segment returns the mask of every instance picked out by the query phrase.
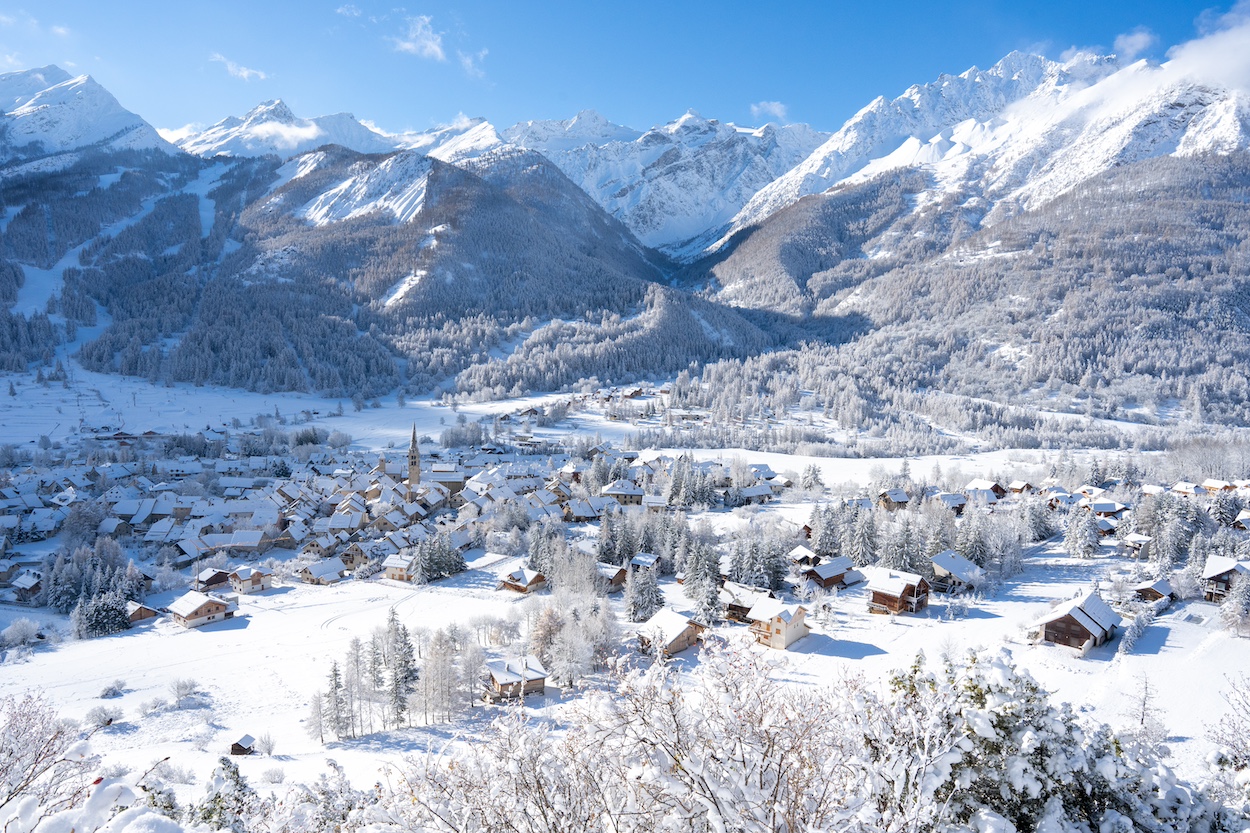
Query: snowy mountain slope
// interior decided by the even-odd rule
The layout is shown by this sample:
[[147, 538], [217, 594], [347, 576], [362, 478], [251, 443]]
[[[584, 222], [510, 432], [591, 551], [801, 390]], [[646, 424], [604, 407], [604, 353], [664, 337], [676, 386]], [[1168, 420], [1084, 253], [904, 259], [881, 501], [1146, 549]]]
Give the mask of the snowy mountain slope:
[[159, 150], [176, 154], [176, 149], [162, 138], [146, 121], [122, 107], [113, 95], [88, 76], [70, 77], [56, 66], [0, 75], [0, 99], [6, 110], [0, 118], [0, 163], [90, 148], [109, 150]]
[[396, 141], [363, 125], [350, 114], [342, 113], [311, 118], [297, 117], [281, 99], [261, 103], [241, 118], [230, 116], [202, 132], [188, 135], [178, 140], [177, 145], [187, 152], [206, 157], [219, 155], [240, 156], [255, 156], [275, 154], [285, 159], [327, 144], [337, 144], [362, 153], [373, 153], [394, 150]]
[[777, 126], [772, 124], [749, 130], [702, 117], [692, 111], [672, 122], [628, 139], [632, 131], [613, 125], [591, 111], [565, 122], [528, 122], [503, 131], [505, 140], [543, 153], [612, 215], [623, 221], [643, 243], [653, 247], [673, 247], [727, 222], [757, 191], [799, 163], [826, 137], [804, 125]]

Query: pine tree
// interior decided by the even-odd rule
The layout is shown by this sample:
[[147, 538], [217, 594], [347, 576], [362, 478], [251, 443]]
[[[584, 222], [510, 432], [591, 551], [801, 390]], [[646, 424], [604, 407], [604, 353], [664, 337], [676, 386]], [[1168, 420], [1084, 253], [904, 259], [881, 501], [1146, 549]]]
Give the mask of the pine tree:
[[328, 687], [326, 695], [326, 704], [331, 727], [339, 739], [348, 737], [348, 716], [345, 702], [340, 670], [337, 661], [333, 661], [328, 681]]
[[875, 522], [871, 513], [861, 510], [856, 515], [852, 530], [849, 554], [856, 566], [865, 566], [875, 563], [878, 557], [877, 548], [877, 535]]
[[957, 530], [955, 548], [957, 552], [979, 567], [984, 567], [988, 564], [990, 555], [984, 533], [982, 516], [978, 512], [973, 512], [962, 520]]
[[631, 569], [626, 584], [624, 604], [629, 622], [645, 622], [664, 606], [664, 597], [659, 588], [654, 570], [642, 568], [637, 570]]
[[1236, 572], [1232, 584], [1220, 607], [1220, 617], [1226, 628], [1233, 630], [1240, 636], [1247, 621], [1250, 616], [1250, 576], [1241, 572]]
[[1092, 558], [1098, 550], [1099, 540], [1097, 523], [1092, 513], [1082, 510], [1075, 510], [1069, 514], [1064, 542], [1065, 550], [1069, 556], [1076, 558]]

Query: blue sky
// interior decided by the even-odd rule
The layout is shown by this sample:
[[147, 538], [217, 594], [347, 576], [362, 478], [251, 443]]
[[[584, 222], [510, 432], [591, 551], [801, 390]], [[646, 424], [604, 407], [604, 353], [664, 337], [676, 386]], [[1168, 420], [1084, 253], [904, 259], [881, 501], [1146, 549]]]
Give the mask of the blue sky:
[[484, 116], [501, 127], [526, 119], [562, 118], [591, 107], [616, 122], [642, 129], [671, 120], [692, 107], [707, 117], [747, 124], [781, 120], [832, 130], [877, 95], [896, 96], [908, 86], [976, 66], [988, 67], [1014, 48], [1057, 57], [1072, 48], [1127, 51], [1162, 60], [1168, 49], [1214, 27], [1230, 6], [1182, 0], [921, 3], [911, 2], [650, 2], [480, 2], [445, 0], [408, 5], [336, 0], [223, 0], [205, 3], [75, 0], [16, 3], [0, 0], [0, 72], [57, 63], [70, 72], [91, 74], [130, 108], [158, 127], [171, 128], [241, 114], [263, 99], [282, 98], [301, 116], [347, 111], [389, 130], [424, 129], [464, 115]]

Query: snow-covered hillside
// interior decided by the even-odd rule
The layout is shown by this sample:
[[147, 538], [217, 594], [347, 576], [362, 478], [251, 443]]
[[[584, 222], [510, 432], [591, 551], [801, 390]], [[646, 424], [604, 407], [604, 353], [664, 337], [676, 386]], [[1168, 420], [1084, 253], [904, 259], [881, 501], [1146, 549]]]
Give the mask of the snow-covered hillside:
[[111, 150], [138, 150], [155, 149], [176, 152], [146, 121], [122, 107], [113, 95], [87, 75], [72, 77], [57, 66], [48, 66], [43, 68], [0, 74], [0, 159], [0, 163], [93, 147]]
[[511, 142], [543, 153], [604, 208], [627, 225], [643, 243], [655, 247], [674, 247], [727, 222], [757, 191], [794, 167], [827, 137], [805, 125], [776, 126], [770, 123], [754, 130], [703, 118], [692, 110], [676, 120], [638, 135], [606, 121], [596, 113], [584, 112], [570, 120], [558, 122], [528, 122], [506, 130], [502, 135]]

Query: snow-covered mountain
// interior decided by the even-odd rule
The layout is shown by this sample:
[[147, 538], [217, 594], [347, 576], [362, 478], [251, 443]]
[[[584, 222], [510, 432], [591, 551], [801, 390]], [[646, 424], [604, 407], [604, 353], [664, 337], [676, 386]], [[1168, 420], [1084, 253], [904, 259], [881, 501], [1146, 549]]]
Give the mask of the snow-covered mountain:
[[123, 107], [109, 92], [87, 75], [73, 77], [57, 66], [48, 66], [43, 68], [0, 74], [0, 164], [19, 160], [53, 155], [86, 148], [113, 150], [139, 150], [154, 149], [176, 152], [146, 121]]
[[1062, 63], [1014, 52], [986, 72], [973, 68], [958, 76], [941, 76], [933, 83], [913, 87], [894, 100], [876, 99], [792, 170], [760, 189], [715, 239], [700, 240], [717, 250], [738, 231], [756, 224], [803, 197], [904, 167], [922, 168], [931, 178], [931, 188], [917, 200], [921, 207], [958, 193], [986, 223], [1040, 206], [1113, 167], [1163, 155], [1185, 156], [1208, 152], [1225, 153], [1250, 146], [1250, 98], [1209, 71], [1209, 62], [1188, 60], [1184, 54], [1160, 66], [1141, 61], [1125, 66], [1112, 57], [1081, 54]]
[[397, 145], [394, 137], [386, 136], [365, 126], [347, 112], [308, 119], [296, 116], [282, 100], [274, 100], [261, 103], [241, 118], [232, 116], [225, 118], [202, 132], [189, 134], [178, 139], [177, 145], [187, 152], [206, 157], [219, 155], [236, 156], [257, 156], [272, 154], [285, 158], [303, 153], [327, 144], [337, 144], [362, 153], [375, 153], [393, 150]]
[[727, 223], [757, 191], [795, 166], [827, 137], [805, 125], [744, 128], [704, 118], [692, 111], [674, 121], [641, 133], [615, 125], [592, 111], [584, 111], [568, 121], [526, 122], [505, 130], [501, 137], [510, 142], [543, 153], [612, 215], [623, 221], [640, 240], [653, 247], [671, 248]]

